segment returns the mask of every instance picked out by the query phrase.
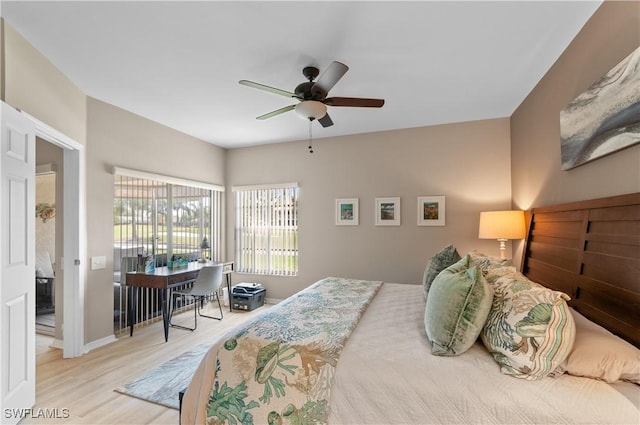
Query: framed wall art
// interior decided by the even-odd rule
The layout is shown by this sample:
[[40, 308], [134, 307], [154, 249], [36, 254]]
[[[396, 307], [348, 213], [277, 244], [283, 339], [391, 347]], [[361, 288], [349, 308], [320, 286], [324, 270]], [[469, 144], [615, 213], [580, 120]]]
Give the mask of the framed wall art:
[[336, 225], [358, 225], [359, 223], [358, 216], [359, 218], [359, 202], [358, 198], [350, 198], [348, 199], [336, 199]]
[[561, 149], [562, 170], [567, 170], [628, 147], [640, 143], [640, 63], [640, 47], [639, 47], [564, 108], [560, 113]]
[[418, 226], [445, 226], [445, 196], [424, 196], [422, 197], [418, 197], [417, 208], [417, 222]]
[[375, 198], [375, 225], [382, 226], [399, 226], [401, 217], [400, 197], [388, 197], [386, 198]]

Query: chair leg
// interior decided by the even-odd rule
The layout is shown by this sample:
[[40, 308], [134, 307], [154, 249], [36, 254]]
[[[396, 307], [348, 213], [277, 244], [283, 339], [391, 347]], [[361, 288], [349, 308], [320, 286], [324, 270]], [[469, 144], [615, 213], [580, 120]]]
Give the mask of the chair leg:
[[197, 314], [196, 312], [198, 308], [197, 302], [199, 301], [194, 298], [194, 327], [192, 328], [175, 324], [174, 325], [171, 321], [175, 307], [175, 297], [180, 296], [184, 299], [184, 295], [180, 294], [173, 294], [172, 302], [172, 306], [169, 317], [169, 323], [171, 327], [179, 328], [180, 329], [192, 331], [196, 330], [197, 326]]
[[[221, 306], [219, 297], [217, 293], [214, 293], [214, 297], [216, 298], [219, 308], [220, 312], [220, 317], [211, 316], [202, 314], [199, 310], [198, 313], [200, 316], [209, 318], [217, 320], [222, 320], [223, 318], [223, 314]], [[206, 297], [202, 297], [201, 300], [205, 298]]]

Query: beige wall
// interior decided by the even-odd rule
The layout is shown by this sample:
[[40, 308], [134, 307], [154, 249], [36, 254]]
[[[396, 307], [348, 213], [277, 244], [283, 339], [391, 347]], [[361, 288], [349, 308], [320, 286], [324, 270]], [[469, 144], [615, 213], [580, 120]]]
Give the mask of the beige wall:
[[[55, 239], [56, 217], [45, 219], [36, 216], [35, 230], [36, 238], [36, 252], [41, 252], [45, 251], [49, 253], [52, 262], [55, 263], [56, 246]], [[49, 205], [55, 207], [56, 203], [56, 192], [55, 191], [56, 177], [55, 173], [36, 174], [35, 192], [36, 212], [38, 205], [43, 204]]]
[[511, 117], [512, 171], [513, 202], [515, 206], [524, 209], [532, 207], [610, 196], [640, 191], [640, 144], [567, 171], [561, 171], [559, 113], [569, 103], [640, 45], [640, 3], [636, 1], [630, 2], [616, 2], [606, 1], [597, 11], [550, 70]]
[[113, 180], [112, 167], [117, 166], [220, 185], [224, 185], [225, 153], [222, 149], [90, 97], [88, 101], [87, 174], [87, 201], [88, 209], [87, 224], [89, 231], [87, 250], [88, 256], [107, 256], [107, 269], [87, 272], [88, 288], [86, 292], [87, 305], [86, 318], [87, 339], [91, 341], [113, 333]]
[[0, 17], [0, 100], [5, 101], [5, 41], [4, 43], [5, 37], [5, 23], [4, 18]]
[[[266, 183], [298, 182], [300, 186], [299, 217], [299, 277], [281, 278], [236, 274], [235, 281], [265, 283], [268, 298], [283, 298], [326, 276], [337, 276], [416, 284], [421, 279], [427, 258], [452, 242], [463, 252], [477, 247], [493, 255], [499, 254], [497, 241], [481, 241], [477, 239], [479, 215], [480, 210], [509, 208], [511, 201], [510, 174], [509, 119], [499, 119], [314, 140], [314, 154], [308, 154], [306, 141], [229, 150], [227, 157], [227, 186]], [[446, 227], [417, 227], [417, 196], [446, 195]], [[374, 226], [374, 198], [401, 196], [401, 227]], [[360, 213], [360, 226], [335, 226], [335, 199], [359, 197]], [[233, 198], [229, 192], [227, 206], [227, 248], [230, 255], [234, 252]]]
[[86, 144], [86, 97], [83, 92], [6, 22], [4, 26], [5, 56], [5, 102], [14, 107], [27, 112], [81, 144]]

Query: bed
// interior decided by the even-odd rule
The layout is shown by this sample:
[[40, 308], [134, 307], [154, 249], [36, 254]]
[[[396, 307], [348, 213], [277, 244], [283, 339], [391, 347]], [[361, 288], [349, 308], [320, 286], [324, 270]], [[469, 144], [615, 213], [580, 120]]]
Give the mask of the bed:
[[[497, 424], [573, 424], [577, 423], [640, 424], [640, 263], [640, 193], [533, 209], [528, 214], [528, 231], [519, 272], [503, 261], [474, 252], [462, 255], [449, 246], [429, 260], [421, 286], [334, 278], [323, 279], [217, 340], [202, 361], [184, 395], [181, 408], [181, 424], [230, 423], [430, 424], [474, 423]], [[447, 314], [459, 307], [454, 303], [438, 309], [458, 282], [474, 282], [465, 289], [463, 315]], [[519, 301], [528, 297], [550, 297], [554, 300], [523, 309]], [[505, 343], [504, 329], [518, 330], [519, 340]], [[441, 336], [440, 324], [455, 321], [454, 330]], [[515, 314], [513, 327], [506, 326], [509, 314]], [[470, 300], [478, 300], [470, 312]]]

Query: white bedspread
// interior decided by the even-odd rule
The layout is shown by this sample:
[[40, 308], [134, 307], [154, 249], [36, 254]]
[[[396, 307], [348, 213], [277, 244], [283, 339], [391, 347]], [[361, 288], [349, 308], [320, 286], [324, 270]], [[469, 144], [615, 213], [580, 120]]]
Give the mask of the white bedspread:
[[[423, 324], [424, 301], [422, 286], [385, 283], [352, 334], [341, 355], [331, 398], [329, 424], [450, 424], [471, 423], [496, 424], [640, 424], [640, 410], [628, 399], [610, 385], [595, 380], [564, 375], [558, 378], [547, 378], [537, 381], [525, 381], [499, 373], [499, 367], [481, 343], [476, 343], [468, 352], [456, 357], [440, 357], [431, 355]], [[640, 399], [640, 386], [627, 384], [624, 392]]]
[[[422, 286], [384, 283], [345, 345], [338, 363], [330, 401], [329, 423], [334, 425], [387, 424], [640, 424], [640, 410], [629, 399], [640, 400], [640, 386], [629, 383], [617, 383], [615, 387], [599, 381], [566, 375], [534, 381], [528, 381], [501, 374], [499, 367], [481, 343], [476, 343], [468, 352], [456, 357], [440, 357], [431, 355], [423, 324], [424, 303]], [[219, 340], [200, 365], [183, 399], [182, 424], [205, 424], [207, 400], [213, 384], [215, 359]]]

